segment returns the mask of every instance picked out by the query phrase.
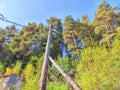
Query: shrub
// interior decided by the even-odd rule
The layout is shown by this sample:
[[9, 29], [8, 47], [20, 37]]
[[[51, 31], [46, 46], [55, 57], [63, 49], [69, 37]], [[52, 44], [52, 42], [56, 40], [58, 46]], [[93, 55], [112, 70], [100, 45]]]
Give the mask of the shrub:
[[17, 61], [13, 67], [12, 72], [12, 74], [20, 75], [21, 68], [22, 64], [20, 61]]
[[3, 74], [4, 70], [4, 65], [0, 63], [0, 74]]
[[100, 47], [92, 48], [87, 48], [83, 50], [81, 56], [82, 54], [82, 59], [79, 63], [77, 70], [78, 70], [78, 74], [76, 79], [79, 84], [82, 88], [84, 90], [118, 90], [120, 87], [120, 80], [119, 82], [120, 76], [119, 78], [120, 74], [120, 55], [117, 53], [115, 53], [117, 49], [117, 51], [118, 51], [117, 47], [115, 50], [114, 46], [109, 50], [108, 50], [105, 48], [98, 48]]
[[68, 90], [68, 86], [66, 84], [62, 83], [59, 83], [51, 82], [47, 84], [47, 89], [45, 90]]

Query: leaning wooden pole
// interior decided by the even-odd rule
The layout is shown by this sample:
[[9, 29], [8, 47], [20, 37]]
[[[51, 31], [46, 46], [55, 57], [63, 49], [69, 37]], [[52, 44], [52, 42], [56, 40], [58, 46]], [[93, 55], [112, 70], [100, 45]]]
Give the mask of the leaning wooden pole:
[[50, 23], [48, 37], [47, 42], [45, 54], [43, 63], [41, 75], [40, 82], [40, 89], [38, 90], [46, 90], [46, 83], [47, 79], [48, 67], [48, 57], [50, 53], [50, 45], [52, 37], [52, 27]]
[[63, 71], [61, 67], [60, 68], [58, 64], [57, 66], [57, 63], [49, 56], [50, 63], [51, 62], [54, 66], [54, 68], [55, 66], [60, 73], [61, 73], [71, 86], [74, 86], [72, 87], [76, 90], [82, 90], [77, 83], [73, 80], [72, 79], [72, 78]]

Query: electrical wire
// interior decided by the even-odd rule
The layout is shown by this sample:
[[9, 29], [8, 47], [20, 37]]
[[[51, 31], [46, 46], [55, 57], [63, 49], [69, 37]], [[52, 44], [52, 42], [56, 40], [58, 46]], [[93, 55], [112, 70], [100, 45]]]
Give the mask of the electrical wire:
[[11, 23], [22, 27], [26, 27], [22, 25], [12, 21], [10, 21], [5, 17], [4, 16], [4, 15], [0, 13], [0, 20], [4, 21], [5, 22]]

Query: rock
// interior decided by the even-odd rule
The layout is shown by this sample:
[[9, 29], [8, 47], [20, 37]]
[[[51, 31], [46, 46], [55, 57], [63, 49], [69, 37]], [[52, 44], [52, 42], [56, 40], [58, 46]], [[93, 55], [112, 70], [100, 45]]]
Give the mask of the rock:
[[0, 90], [19, 90], [19, 88], [22, 82], [22, 78], [18, 76], [14, 75], [3, 75], [1, 76], [0, 77]]

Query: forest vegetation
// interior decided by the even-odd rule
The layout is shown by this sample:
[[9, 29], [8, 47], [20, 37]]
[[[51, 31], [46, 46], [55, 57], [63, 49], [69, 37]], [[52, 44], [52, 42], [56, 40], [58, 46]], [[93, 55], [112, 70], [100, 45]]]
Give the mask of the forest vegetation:
[[[28, 25], [24, 27], [20, 30], [17, 29], [15, 25], [9, 26], [5, 28], [0, 28], [0, 75], [10, 74], [14, 74], [22, 77], [23, 81], [20, 90], [39, 90], [39, 80], [41, 73], [42, 67], [42, 63], [44, 59], [44, 56], [47, 39], [48, 33], [48, 27], [49, 23], [52, 23], [54, 28], [52, 32], [52, 41], [50, 47], [50, 55], [60, 67], [62, 67], [64, 71], [76, 81], [83, 90], [120, 90], [120, 8], [111, 6], [108, 2], [103, 2], [99, 5], [94, 17], [94, 21], [89, 21], [88, 15], [84, 15], [76, 20], [70, 15], [66, 16], [63, 22], [59, 18], [51, 17], [47, 19], [48, 25], [32, 23], [28, 23]], [[56, 68], [49, 62], [48, 70], [47, 85], [47, 90], [72, 90], [72, 88]]]

